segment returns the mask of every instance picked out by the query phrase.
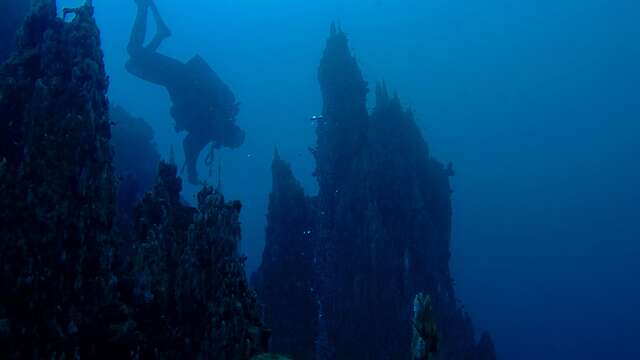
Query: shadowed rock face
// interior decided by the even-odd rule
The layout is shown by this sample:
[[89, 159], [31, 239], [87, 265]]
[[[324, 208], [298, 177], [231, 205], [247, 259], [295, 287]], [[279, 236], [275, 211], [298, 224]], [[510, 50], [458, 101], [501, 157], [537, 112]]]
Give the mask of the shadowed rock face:
[[[0, 264], [0, 347], [9, 358], [140, 358], [163, 357], [247, 359], [266, 351], [270, 333], [262, 325], [256, 297], [248, 287], [243, 267], [244, 259], [238, 252], [240, 203], [226, 202], [221, 194], [207, 186], [198, 195], [198, 208], [191, 208], [180, 202], [181, 183], [175, 165], [160, 163], [156, 184], [134, 209], [131, 234], [123, 238], [112, 230], [116, 209], [116, 183], [113, 167], [107, 86], [98, 32], [90, 4], [81, 8], [69, 24], [56, 17], [56, 1], [42, 1], [26, 19], [14, 56], [0, 68]], [[367, 88], [343, 32], [333, 29], [318, 73], [324, 97], [324, 118], [318, 122], [316, 156], [320, 192], [316, 198], [306, 198], [287, 165], [276, 156], [264, 262], [255, 280], [265, 304], [265, 316], [279, 334], [274, 343], [281, 351], [305, 359], [407, 359], [411, 346], [411, 302], [417, 292], [430, 293], [441, 359], [495, 359], [495, 348], [485, 333], [477, 344], [469, 317], [458, 308], [449, 269], [451, 217], [449, 170], [431, 158], [410, 112], [381, 85], [377, 90], [377, 106], [370, 116], [365, 108]]]
[[180, 204], [181, 180], [176, 177], [176, 165], [161, 163], [158, 181], [153, 190], [145, 196], [135, 211], [135, 233], [133, 260], [124, 274], [124, 301], [127, 307], [129, 325], [120, 327], [121, 332], [117, 337], [121, 341], [117, 344], [121, 349], [132, 351], [143, 358], [151, 356], [157, 351], [168, 358], [205, 358], [246, 359], [266, 351], [270, 334], [262, 326], [259, 318], [260, 310], [253, 293], [248, 287], [244, 271], [244, 259], [238, 252], [240, 237], [239, 213], [241, 207], [239, 202], [226, 203], [222, 195], [211, 188], [204, 188], [198, 195], [198, 208], [193, 208]]
[[414, 301], [412, 326], [413, 332], [411, 347], [411, 360], [429, 360], [433, 354], [438, 354], [439, 338], [437, 327], [433, 315], [433, 311], [430, 297], [420, 293], [416, 295]]
[[133, 208], [146, 192], [152, 189], [156, 179], [160, 157], [154, 141], [154, 131], [143, 119], [132, 116], [123, 108], [119, 106], [110, 106], [110, 118], [113, 125], [112, 130], [112, 142], [114, 149], [114, 166], [115, 174], [118, 180], [118, 218], [120, 222], [131, 223]]
[[[294, 242], [304, 245], [304, 238], [288, 238], [287, 243], [271, 235], [269, 228], [285, 229], [281, 213], [297, 214], [313, 207], [313, 294], [317, 302], [316, 350], [313, 357], [319, 359], [401, 359], [410, 357], [412, 330], [412, 302], [417, 293], [430, 294], [439, 342], [437, 359], [475, 359], [490, 352], [487, 345], [476, 345], [473, 328], [468, 317], [458, 306], [449, 269], [451, 228], [451, 191], [449, 180], [452, 170], [430, 157], [428, 147], [415, 123], [412, 111], [403, 107], [397, 95], [390, 96], [384, 84], [376, 88], [376, 107], [370, 115], [365, 108], [367, 87], [355, 60], [350, 53], [346, 34], [333, 26], [319, 69], [319, 78], [324, 100], [323, 115], [317, 126], [317, 145], [312, 151], [316, 159], [319, 195], [303, 204], [284, 203], [273, 200], [282, 189], [275, 179], [280, 176], [288, 179], [282, 183], [296, 184], [289, 172], [282, 176], [274, 164], [274, 187], [269, 209], [267, 243], [262, 266], [256, 276], [263, 281], [258, 290], [260, 296], [287, 283], [301, 282], [295, 263], [284, 261], [275, 265], [274, 249], [290, 248]], [[291, 324], [295, 322], [286, 310], [274, 305], [278, 298], [271, 295], [264, 300], [270, 319], [278, 319], [278, 324]], [[305, 338], [299, 333], [283, 328], [280, 334], [286, 334], [291, 342]], [[300, 202], [303, 197], [300, 190], [293, 186], [288, 189]], [[264, 276], [278, 267], [281, 277]]]
[[255, 274], [252, 283], [259, 295], [259, 300], [264, 306], [264, 320], [273, 332], [271, 347], [272, 352], [289, 355], [294, 359], [310, 359], [314, 356], [317, 319], [317, 306], [314, 295], [313, 285], [313, 260], [314, 250], [312, 242], [313, 230], [313, 210], [300, 185], [294, 177], [289, 165], [281, 159], [276, 151], [272, 165], [273, 181], [273, 188], [270, 196], [265, 248], [261, 267]]
[[31, 4], [31, 0], [3, 0], [0, 4], [0, 14], [2, 14], [2, 20], [0, 23], [0, 63], [6, 61], [15, 49], [16, 43], [16, 35], [24, 19], [27, 14]]
[[270, 333], [261, 326], [258, 306], [244, 274], [244, 258], [238, 253], [240, 203], [225, 203], [223, 196], [211, 188], [204, 188], [198, 195], [198, 207], [193, 209], [180, 202], [181, 183], [174, 165], [160, 164], [156, 184], [135, 208], [130, 234], [113, 231], [116, 212], [116, 182], [113, 167], [107, 86], [98, 32], [90, 4], [77, 9], [73, 20], [67, 24], [56, 16], [56, 1], [41, 1], [25, 21], [15, 56], [0, 68], [0, 243], [0, 350], [9, 358], [162, 358], [248, 359], [266, 351]]
[[90, 356], [95, 355], [93, 345], [107, 338], [107, 331], [101, 324], [100, 311], [113, 300], [110, 247], [112, 221], [115, 208], [115, 184], [111, 162], [110, 129], [106, 96], [107, 80], [104, 70], [98, 30], [93, 19], [93, 9], [89, 6], [81, 8], [72, 23], [64, 23], [56, 17], [55, 2], [42, 2], [26, 19], [15, 56], [0, 68], [0, 218], [0, 261], [3, 265], [0, 275], [0, 317], [6, 325], [0, 344], [4, 354], [19, 358], [48, 357], [52, 354], [72, 356], [77, 352]]
[[476, 352], [476, 359], [481, 360], [491, 360], [496, 359], [497, 355], [496, 354], [496, 350], [492, 339], [489, 333], [483, 332], [477, 345]]

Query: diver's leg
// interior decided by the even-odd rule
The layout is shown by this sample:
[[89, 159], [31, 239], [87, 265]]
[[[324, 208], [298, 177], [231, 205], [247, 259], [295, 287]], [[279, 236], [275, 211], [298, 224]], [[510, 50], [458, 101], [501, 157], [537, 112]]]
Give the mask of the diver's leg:
[[167, 88], [170, 92], [175, 91], [176, 87], [180, 87], [185, 82], [185, 74], [188, 70], [184, 64], [178, 60], [169, 57], [158, 53], [143, 49], [139, 54], [129, 59], [125, 66], [128, 72], [141, 79]]
[[201, 152], [206, 146], [210, 141], [205, 137], [200, 134], [189, 133], [184, 140], [183, 145], [184, 152], [185, 156], [185, 167], [187, 168], [188, 176], [188, 181], [192, 184], [197, 185], [202, 184], [198, 177], [197, 170], [197, 161], [199, 156]]
[[161, 41], [167, 36], [167, 31], [160, 31], [150, 45], [146, 47], [144, 45], [148, 21], [148, 13], [149, 7], [156, 8], [151, 0], [135, 0], [138, 7], [136, 18], [132, 31], [128, 48], [130, 58], [126, 65], [126, 69], [132, 74], [144, 80], [169, 88], [176, 87], [185, 71], [184, 64], [177, 60], [155, 52]]
[[157, 6], [153, 0], [149, 1], [149, 5], [152, 11], [152, 14], [157, 25], [159, 34], [166, 37], [167, 37], [171, 36], [171, 32], [160, 14], [158, 9]]
[[137, 12], [136, 17], [131, 33], [129, 43], [127, 47], [127, 51], [131, 57], [136, 57], [144, 48], [144, 41], [146, 36], [146, 32], [148, 20], [148, 11], [149, 5], [147, 0], [136, 0], [137, 6]]
[[156, 51], [160, 46], [163, 41], [167, 38], [171, 36], [171, 32], [161, 16], [154, 1], [150, 1], [150, 5], [154, 19], [156, 23], [157, 29], [156, 34], [152, 40], [146, 48], [151, 51]]

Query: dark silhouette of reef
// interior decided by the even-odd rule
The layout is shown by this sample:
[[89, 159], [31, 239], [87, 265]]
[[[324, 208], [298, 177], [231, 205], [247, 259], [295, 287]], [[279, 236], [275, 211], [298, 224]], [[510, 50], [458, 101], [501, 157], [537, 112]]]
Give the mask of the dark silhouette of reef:
[[112, 221], [115, 210], [115, 182], [113, 174], [107, 99], [107, 79], [105, 75], [98, 31], [93, 20], [91, 7], [82, 7], [73, 23], [67, 24], [56, 18], [55, 2], [40, 2], [26, 20], [18, 44], [17, 53], [0, 68], [0, 157], [2, 161], [0, 173], [0, 262], [2, 266], [0, 285], [0, 314], [3, 352], [13, 358], [72, 356], [77, 353], [93, 356], [99, 355], [93, 345], [108, 338], [102, 311], [115, 299], [113, 276], [110, 272], [111, 255], [110, 250]]
[[437, 326], [435, 322], [432, 305], [430, 297], [420, 293], [415, 296], [413, 307], [413, 333], [411, 345], [411, 360], [429, 360], [434, 355], [438, 353], [440, 342]]
[[264, 307], [264, 320], [273, 332], [271, 350], [277, 353], [285, 353], [295, 359], [311, 359], [314, 353], [317, 323], [317, 303], [312, 289], [314, 278], [313, 264], [314, 248], [312, 243], [313, 223], [313, 209], [301, 186], [294, 177], [289, 165], [281, 160], [276, 150], [272, 166], [273, 184], [269, 202], [268, 221], [266, 232], [266, 243], [261, 266], [252, 278], [252, 284], [259, 293], [261, 302], [269, 305]]
[[[207, 186], [198, 195], [198, 208], [183, 205], [179, 197], [181, 186], [175, 165], [160, 163], [153, 191], [145, 195], [133, 211], [131, 231], [125, 235], [114, 227], [117, 209], [117, 181], [114, 171], [111, 124], [106, 94], [108, 85], [105, 73], [98, 29], [94, 21], [91, 3], [74, 10], [76, 16], [68, 23], [57, 17], [55, 0], [39, 1], [25, 21], [16, 51], [0, 69], [0, 261], [0, 348], [5, 358], [180, 358], [247, 359], [265, 352], [270, 333], [262, 326], [255, 296], [248, 287], [244, 271], [244, 259], [238, 252], [240, 203], [226, 202], [220, 193]], [[148, 144], [147, 134], [139, 138]]]
[[40, 0], [26, 18], [13, 53], [0, 68], [0, 316], [0, 348], [5, 358], [185, 358], [224, 359], [279, 358], [266, 354], [271, 332], [262, 325], [261, 315], [274, 332], [273, 349], [297, 359], [495, 359], [495, 348], [487, 332], [476, 341], [471, 321], [458, 304], [449, 270], [451, 226], [451, 168], [433, 159], [409, 109], [403, 107], [397, 95], [390, 96], [384, 84], [376, 87], [376, 107], [370, 115], [366, 108], [367, 85], [348, 47], [347, 35], [333, 26], [318, 73], [325, 107], [317, 125], [317, 145], [312, 150], [317, 164], [318, 196], [307, 197], [286, 163], [276, 153], [273, 164], [273, 181], [263, 262], [253, 281], [264, 304], [263, 312], [247, 282], [239, 249], [241, 203], [226, 202], [221, 192], [206, 186], [198, 193], [196, 209], [180, 201], [181, 183], [175, 164], [160, 162], [148, 127], [119, 108], [110, 109], [106, 95], [108, 83], [91, 3], [72, 11], [76, 16], [68, 23], [57, 17], [55, 0]]
[[31, 0], [3, 0], [0, 4], [0, 13], [2, 16], [2, 21], [0, 21], [0, 63], [6, 61], [10, 55], [15, 50], [16, 42], [16, 35], [23, 21], [29, 10], [31, 4]]
[[135, 239], [132, 260], [123, 271], [122, 300], [126, 305], [127, 321], [119, 325], [118, 344], [123, 350], [138, 349], [140, 355], [160, 354], [167, 358], [245, 359], [266, 351], [270, 333], [261, 326], [259, 306], [252, 291], [248, 287], [244, 271], [244, 258], [239, 255], [240, 225], [238, 220], [241, 206], [239, 202], [226, 203], [220, 193], [207, 186], [198, 195], [198, 208], [192, 208], [181, 203], [180, 194], [182, 183], [175, 165], [160, 163], [158, 180], [152, 192], [147, 193], [135, 210]]
[[133, 116], [120, 106], [110, 106], [110, 119], [113, 125], [111, 142], [114, 148], [114, 159], [113, 163], [115, 174], [118, 180], [118, 191], [117, 195], [118, 209], [118, 220], [130, 224], [132, 220], [134, 207], [146, 192], [151, 190], [155, 184], [160, 157], [159, 153], [154, 142], [154, 132], [144, 119]]
[[[283, 172], [280, 158], [274, 159], [274, 187], [270, 200], [266, 244], [262, 265], [256, 275], [258, 297], [265, 307], [265, 324], [274, 328], [274, 337], [287, 336], [279, 339], [277, 351], [287, 354], [299, 354], [299, 359], [402, 359], [411, 357], [413, 298], [420, 293], [429, 294], [431, 312], [438, 339], [437, 354], [428, 354], [434, 359], [496, 359], [491, 338], [485, 333], [477, 343], [471, 321], [458, 304], [449, 267], [451, 231], [451, 191], [449, 179], [454, 170], [431, 158], [427, 145], [415, 123], [412, 110], [402, 106], [399, 95], [390, 95], [383, 83], [376, 87], [376, 108], [369, 114], [366, 107], [368, 88], [355, 59], [350, 53], [346, 35], [333, 25], [318, 73], [323, 97], [323, 113], [317, 123], [317, 146], [311, 149], [316, 161], [316, 176], [319, 186], [318, 196], [307, 200], [288, 169]], [[300, 317], [304, 323], [313, 318], [318, 320], [314, 331], [296, 331]], [[288, 305], [295, 297], [316, 298], [316, 306]], [[315, 342], [315, 353], [301, 353], [294, 344]], [[292, 284], [304, 284], [309, 290], [292, 292]], [[303, 229], [305, 224], [311, 236], [306, 237], [290, 229]], [[313, 258], [295, 257], [298, 251], [313, 253]], [[285, 301], [273, 294], [289, 297]], [[309, 312], [300, 316], [299, 311]]]

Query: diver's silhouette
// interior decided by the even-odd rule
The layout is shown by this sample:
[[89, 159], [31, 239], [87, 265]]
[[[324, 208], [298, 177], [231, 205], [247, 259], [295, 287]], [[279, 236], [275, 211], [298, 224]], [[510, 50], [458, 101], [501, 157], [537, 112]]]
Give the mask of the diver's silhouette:
[[[186, 130], [188, 134], [183, 143], [189, 182], [193, 184], [199, 184], [196, 166], [199, 154], [210, 142], [214, 148], [226, 147], [237, 148], [244, 142], [245, 132], [234, 123], [239, 107], [231, 90], [198, 54], [185, 63], [156, 52], [165, 39], [171, 36], [171, 32], [163, 20], [153, 0], [135, 0], [137, 4], [137, 14], [127, 49], [130, 57], [126, 65], [128, 72], [142, 79], [166, 88], [172, 101], [171, 114], [176, 122], [176, 131]], [[144, 42], [146, 35], [149, 8], [157, 24], [157, 31], [153, 39], [145, 47]]]

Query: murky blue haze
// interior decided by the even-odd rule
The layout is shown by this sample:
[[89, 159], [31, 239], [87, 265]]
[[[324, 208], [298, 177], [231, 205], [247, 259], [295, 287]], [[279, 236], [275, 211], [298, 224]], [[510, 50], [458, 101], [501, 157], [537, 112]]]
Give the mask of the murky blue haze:
[[[305, 1], [211, 0], [156, 0], [174, 34], [161, 51], [184, 61], [199, 52], [232, 87], [242, 105], [239, 123], [247, 132], [247, 141], [240, 150], [222, 152], [223, 188], [228, 198], [243, 200], [243, 248], [248, 257], [248, 272], [254, 269], [260, 261], [273, 150], [276, 145], [310, 194], [316, 192], [312, 160], [307, 150], [316, 137], [309, 119], [322, 109], [315, 73], [331, 20], [339, 20], [350, 37], [351, 45], [369, 83], [384, 79], [414, 111], [436, 157], [455, 164], [453, 266], [459, 295], [479, 328], [492, 332], [501, 359], [640, 359], [640, 243], [640, 144], [640, 2], [629, 0], [530, 0], [342, 0]], [[111, 81], [110, 99], [152, 123], [160, 152], [167, 157], [172, 145], [181, 162], [181, 135], [174, 133], [166, 91], [132, 77], [124, 69], [128, 36], [134, 14], [134, 0], [94, 0]], [[187, 185], [184, 198], [192, 199], [195, 189]], [[60, 1], [62, 7], [78, 1]]]

